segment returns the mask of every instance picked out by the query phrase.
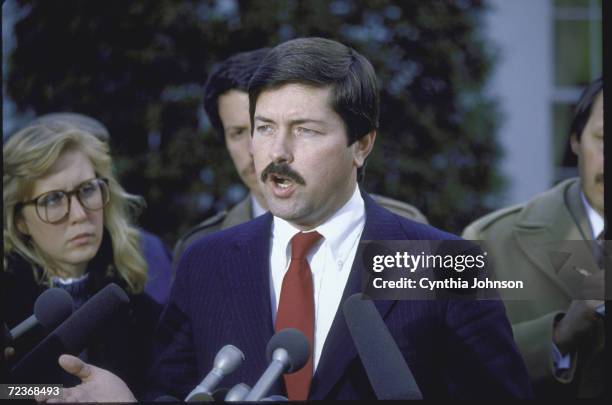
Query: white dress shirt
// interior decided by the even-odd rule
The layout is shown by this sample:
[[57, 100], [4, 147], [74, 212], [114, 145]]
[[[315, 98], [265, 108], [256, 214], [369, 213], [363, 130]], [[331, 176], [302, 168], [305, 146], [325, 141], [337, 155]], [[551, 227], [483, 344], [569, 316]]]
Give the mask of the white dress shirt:
[[583, 192], [581, 190], [580, 196], [586, 212], [588, 217], [592, 232], [592, 239], [595, 240], [604, 229], [604, 220], [602, 216], [591, 206]]
[[[307, 257], [313, 276], [314, 303], [315, 309], [313, 374], [316, 369], [322, 352], [325, 341], [340, 303], [351, 269], [355, 256], [360, 238], [365, 225], [365, 213], [364, 202], [357, 186], [350, 200], [328, 220], [311, 231], [316, 231], [323, 236], [312, 248]], [[300, 231], [288, 222], [275, 216], [273, 222], [270, 258], [270, 276], [271, 296], [273, 323], [275, 320], [284, 276], [288, 270], [291, 257], [291, 238]]]

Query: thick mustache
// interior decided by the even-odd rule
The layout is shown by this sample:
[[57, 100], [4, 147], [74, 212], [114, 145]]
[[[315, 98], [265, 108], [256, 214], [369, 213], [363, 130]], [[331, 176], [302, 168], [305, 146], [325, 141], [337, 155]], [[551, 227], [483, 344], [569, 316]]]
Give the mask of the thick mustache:
[[265, 182], [267, 180], [268, 176], [274, 174], [292, 179], [296, 183], [301, 185], [305, 185], [306, 183], [302, 176], [298, 173], [289, 167], [289, 165], [285, 163], [279, 163], [271, 162], [264, 170], [261, 175], [262, 182]]

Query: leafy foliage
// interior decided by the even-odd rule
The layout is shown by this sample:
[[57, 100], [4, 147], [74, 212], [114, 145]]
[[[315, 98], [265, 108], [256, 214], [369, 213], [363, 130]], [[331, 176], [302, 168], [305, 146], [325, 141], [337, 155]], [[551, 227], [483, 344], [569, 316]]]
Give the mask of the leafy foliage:
[[173, 243], [180, 233], [205, 217], [237, 201], [245, 191], [222, 144], [216, 141], [202, 109], [202, 88], [212, 64], [236, 52], [268, 46], [299, 36], [324, 36], [350, 45], [370, 59], [377, 72], [381, 87], [381, 130], [366, 172], [365, 189], [411, 203], [421, 209], [435, 226], [455, 232], [491, 207], [503, 184], [494, 167], [500, 155], [495, 139], [498, 116], [495, 103], [481, 92], [491, 67], [492, 56], [479, 29], [485, 6], [478, 0], [433, 1], [349, 0], [268, 0], [234, 1], [230, 0], [178, 1], [167, 0], [47, 1], [20, 0], [18, 4], [31, 10], [16, 26], [17, 47], [11, 56], [7, 89], [21, 111], [32, 109], [38, 114], [57, 111], [72, 111], [87, 114], [100, 120], [110, 129], [117, 170], [122, 183], [130, 192], [146, 196], [148, 208], [140, 219], [141, 225]]

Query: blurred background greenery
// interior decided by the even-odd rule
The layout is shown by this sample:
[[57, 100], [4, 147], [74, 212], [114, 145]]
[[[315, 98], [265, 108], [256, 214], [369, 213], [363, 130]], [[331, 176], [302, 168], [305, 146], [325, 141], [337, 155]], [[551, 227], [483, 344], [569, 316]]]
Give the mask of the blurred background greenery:
[[381, 88], [381, 128], [374, 153], [367, 166], [365, 189], [416, 205], [435, 226], [457, 233], [470, 221], [498, 206], [505, 184], [497, 164], [502, 156], [496, 135], [501, 118], [496, 100], [483, 91], [494, 65], [494, 49], [481, 30], [488, 4], [478, 0], [435, 1], [347, 0], [224, 0], [178, 1], [168, 0], [44, 1], [16, 0], [21, 15], [14, 27], [15, 46], [8, 58], [5, 91], [15, 104], [17, 112], [38, 115], [50, 112], [74, 111], [95, 117], [109, 127], [117, 174], [128, 191], [145, 196], [148, 206], [139, 223], [171, 244], [190, 226], [240, 200], [245, 192], [223, 145], [216, 141], [202, 107], [202, 88], [212, 64], [234, 53], [277, 44], [299, 36], [320, 36], [335, 39], [355, 48], [373, 62]]

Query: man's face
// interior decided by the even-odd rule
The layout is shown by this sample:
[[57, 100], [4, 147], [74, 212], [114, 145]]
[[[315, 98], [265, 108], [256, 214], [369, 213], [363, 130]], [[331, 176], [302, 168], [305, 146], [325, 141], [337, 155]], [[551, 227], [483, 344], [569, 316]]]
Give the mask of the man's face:
[[220, 118], [224, 129], [226, 145], [234, 165], [241, 179], [251, 192], [259, 193], [258, 184], [255, 174], [252, 155], [250, 150], [251, 134], [248, 93], [236, 90], [230, 90], [219, 97], [218, 102], [218, 109]]
[[578, 158], [578, 167], [584, 193], [591, 206], [602, 215], [604, 207], [604, 184], [603, 180], [604, 166], [603, 144], [604, 140], [603, 107], [603, 92], [600, 92], [593, 105], [590, 116], [579, 140], [574, 136], [571, 137], [571, 143], [572, 149]]
[[289, 84], [262, 92], [257, 99], [254, 117], [253, 150], [256, 174], [271, 213], [288, 221], [301, 229], [311, 229], [323, 222], [346, 203], [354, 191], [356, 184], [356, 169], [361, 166], [371, 149], [375, 136], [374, 132], [349, 146], [345, 125], [342, 119], [330, 106], [330, 87], [321, 88], [297, 84]]

